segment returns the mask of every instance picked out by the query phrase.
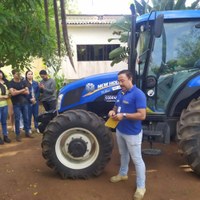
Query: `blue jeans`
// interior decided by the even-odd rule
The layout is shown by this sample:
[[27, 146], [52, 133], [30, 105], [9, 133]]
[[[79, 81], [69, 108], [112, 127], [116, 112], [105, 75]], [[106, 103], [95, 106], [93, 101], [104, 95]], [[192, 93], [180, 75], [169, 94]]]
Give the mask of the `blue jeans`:
[[30, 131], [31, 129], [32, 116], [33, 116], [34, 122], [34, 126], [37, 130], [38, 126], [38, 119], [39, 107], [39, 103], [38, 101], [34, 104], [29, 104], [28, 107], [28, 126]]
[[143, 133], [142, 131], [137, 135], [127, 135], [120, 132], [118, 131], [120, 130], [116, 130], [116, 134], [119, 151], [121, 157], [120, 160], [120, 167], [119, 174], [123, 176], [126, 175], [127, 175], [129, 166], [130, 157], [130, 155], [135, 166], [136, 174], [136, 184], [137, 188], [145, 188], [145, 184], [146, 176], [145, 174], [146, 170], [145, 164], [142, 157], [141, 149], [142, 137]]
[[16, 135], [19, 135], [20, 133], [20, 113], [21, 111], [24, 125], [25, 134], [26, 134], [30, 133], [27, 131], [29, 131], [28, 126], [28, 104], [23, 104], [25, 105], [16, 104], [18, 105], [13, 105], [14, 116], [15, 122], [15, 131]]
[[0, 107], [0, 120], [2, 128], [2, 132], [4, 136], [7, 136], [8, 134], [7, 128], [7, 124], [8, 110], [8, 106], [2, 106], [4, 107]]

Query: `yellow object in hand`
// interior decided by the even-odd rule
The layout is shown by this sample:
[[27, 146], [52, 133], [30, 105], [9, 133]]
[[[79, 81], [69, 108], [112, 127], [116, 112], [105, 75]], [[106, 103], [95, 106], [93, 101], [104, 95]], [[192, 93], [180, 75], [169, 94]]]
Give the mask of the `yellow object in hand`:
[[118, 120], [114, 120], [114, 119], [110, 117], [107, 121], [106, 120], [105, 126], [112, 128], [116, 128], [116, 127], [119, 122]]

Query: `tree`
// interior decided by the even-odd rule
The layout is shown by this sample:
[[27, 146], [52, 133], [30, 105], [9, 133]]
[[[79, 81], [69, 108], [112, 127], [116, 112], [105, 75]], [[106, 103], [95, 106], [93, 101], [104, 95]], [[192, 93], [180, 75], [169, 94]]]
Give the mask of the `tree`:
[[29, 1], [17, 0], [19, 1], [11, 0], [2, 0], [0, 3], [0, 25], [1, 23], [0, 32], [0, 39], [1, 43], [0, 48], [0, 63], [1, 67], [9, 65], [12, 65], [13, 68], [19, 68], [23, 69], [25, 66], [29, 66], [30, 63], [34, 57], [49, 57], [46, 55], [51, 55], [55, 53], [56, 42], [53, 30], [48, 34], [45, 24], [45, 19], [43, 7], [39, 0], [35, 1]]
[[[129, 49], [127, 46], [128, 38], [130, 31], [131, 26], [130, 17], [125, 16], [111, 25], [111, 28], [115, 29], [113, 33], [113, 35], [118, 36], [114, 38], [111, 38], [107, 41], [118, 40], [126, 45], [122, 46], [124, 47], [121, 46], [117, 48], [110, 52], [109, 57], [112, 60], [111, 65], [112, 66], [122, 61], [127, 61], [127, 59], [129, 55]], [[134, 0], [134, 3], [137, 15], [141, 15], [146, 13], [150, 13], [153, 10], [173, 10], [194, 9], [200, 9], [200, 5], [199, 4], [200, 0], [195, 0], [190, 6], [186, 6], [187, 1], [185, 0], [153, 0], [151, 1], [152, 5], [151, 5], [149, 0], [141, 0], [140, 2], [136, 0]]]
[[[39, 0], [0, 0], [0, 23], [1, 24], [0, 31], [0, 67], [10, 65], [14, 68], [18, 68], [23, 69], [30, 66], [31, 61], [35, 58], [43, 58], [44, 62], [49, 64], [52, 59], [56, 56], [56, 60], [58, 56], [67, 55], [72, 57], [70, 46], [69, 38], [67, 34], [66, 23], [66, 19], [62, 20], [63, 36], [60, 36], [60, 41], [56, 35], [56, 29], [54, 19], [54, 13], [58, 15], [61, 11], [63, 19], [65, 18], [65, 0], [59, 0], [63, 7], [60, 11], [60, 5], [56, 11], [55, 7], [55, 3], [57, 4], [56, 0], [48, 2], [48, 0], [44, 0], [44, 4]], [[58, 25], [60, 20], [58, 16], [57, 21]], [[44, 10], [48, 11], [45, 18], [45, 12]], [[62, 38], [66, 39], [62, 43]], [[67, 48], [64, 48], [64, 43]], [[71, 2], [73, 0], [67, 0]]]

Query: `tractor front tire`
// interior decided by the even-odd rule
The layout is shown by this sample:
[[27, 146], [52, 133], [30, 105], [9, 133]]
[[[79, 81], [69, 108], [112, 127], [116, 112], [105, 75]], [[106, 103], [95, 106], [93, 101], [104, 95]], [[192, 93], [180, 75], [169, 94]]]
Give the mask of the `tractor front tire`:
[[99, 117], [94, 113], [83, 110], [69, 110], [55, 117], [48, 125], [45, 130], [42, 142], [42, 152], [43, 156], [47, 161], [47, 165], [52, 168], [64, 179], [68, 178], [75, 179], [87, 179], [92, 176], [96, 176], [100, 175], [108, 162], [111, 158], [111, 156], [113, 145], [112, 133], [104, 124], [104, 120]]
[[177, 124], [177, 130], [178, 134], [179, 144], [183, 152], [184, 157], [185, 157], [187, 162], [195, 173], [199, 175], [200, 175], [200, 98], [196, 100], [195, 99], [191, 101], [187, 108], [188, 109], [183, 110], [181, 115], [180, 120]]

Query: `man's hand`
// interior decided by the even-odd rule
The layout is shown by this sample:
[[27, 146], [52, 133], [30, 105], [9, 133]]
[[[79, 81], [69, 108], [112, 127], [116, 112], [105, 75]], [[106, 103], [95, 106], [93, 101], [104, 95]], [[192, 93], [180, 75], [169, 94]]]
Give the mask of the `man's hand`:
[[40, 83], [39, 86], [40, 89], [44, 89], [44, 87], [45, 89], [44, 84]]
[[27, 95], [29, 94], [29, 89], [27, 87], [23, 89], [21, 89], [21, 93]]
[[123, 118], [123, 113], [119, 113], [117, 114], [112, 117], [114, 120], [121, 121]]
[[112, 118], [117, 121], [121, 121], [123, 118], [123, 113], [121, 113], [115, 114], [117, 113], [113, 110], [109, 111], [109, 112], [108, 116]]
[[111, 117], [115, 116], [116, 114], [114, 110], [110, 110], [108, 116]]

